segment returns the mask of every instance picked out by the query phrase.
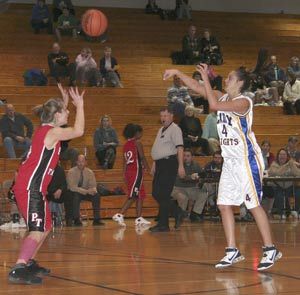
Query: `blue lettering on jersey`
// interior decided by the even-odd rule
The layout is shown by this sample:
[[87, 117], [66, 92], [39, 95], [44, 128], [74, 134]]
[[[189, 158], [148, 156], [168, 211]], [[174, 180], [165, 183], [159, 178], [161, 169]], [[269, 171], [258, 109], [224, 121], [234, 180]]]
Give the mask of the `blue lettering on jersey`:
[[219, 114], [217, 124], [221, 123], [225, 124], [229, 124], [227, 125], [232, 126], [232, 117], [224, 113], [219, 112]]

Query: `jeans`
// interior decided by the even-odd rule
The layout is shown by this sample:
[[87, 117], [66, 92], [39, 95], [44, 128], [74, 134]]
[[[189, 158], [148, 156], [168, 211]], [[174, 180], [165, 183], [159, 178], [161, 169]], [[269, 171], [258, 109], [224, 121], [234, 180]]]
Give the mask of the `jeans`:
[[21, 157], [22, 157], [26, 156], [31, 144], [31, 140], [27, 138], [24, 139], [26, 140], [22, 143], [21, 143], [10, 137], [5, 137], [3, 141], [4, 146], [7, 152], [9, 158], [16, 158], [15, 148], [22, 149], [24, 152]]

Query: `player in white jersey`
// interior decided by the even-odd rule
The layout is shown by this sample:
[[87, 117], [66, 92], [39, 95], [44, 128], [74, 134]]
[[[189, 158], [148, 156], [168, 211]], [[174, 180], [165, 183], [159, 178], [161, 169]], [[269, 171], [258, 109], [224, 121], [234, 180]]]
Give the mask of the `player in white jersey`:
[[272, 241], [272, 237], [268, 219], [263, 209], [260, 205], [262, 194], [262, 177], [264, 166], [261, 151], [256, 141], [254, 133], [252, 132], [253, 104], [251, 99], [242, 94], [250, 87], [250, 80], [249, 73], [242, 67], [229, 73], [228, 77], [225, 82], [225, 86], [226, 94], [224, 95], [219, 91], [212, 90], [208, 76], [206, 63], [196, 66], [202, 77], [205, 85], [201, 85], [196, 81], [186, 75], [175, 69], [167, 70], [164, 75], [165, 80], [170, 78], [176, 75], [191, 89], [203, 97], [207, 98], [212, 111], [218, 111], [218, 120], [217, 125], [224, 162], [220, 180], [217, 204], [221, 213], [223, 225], [227, 242], [227, 246], [225, 250], [225, 256], [214, 266], [217, 268], [223, 268], [231, 265], [237, 262], [244, 260], [244, 256], [241, 254], [236, 245], [235, 234], [235, 224], [232, 206], [239, 206], [244, 202], [254, 217], [263, 240], [263, 256], [257, 267], [258, 270], [263, 270], [271, 267], [283, 254], [276, 249]]

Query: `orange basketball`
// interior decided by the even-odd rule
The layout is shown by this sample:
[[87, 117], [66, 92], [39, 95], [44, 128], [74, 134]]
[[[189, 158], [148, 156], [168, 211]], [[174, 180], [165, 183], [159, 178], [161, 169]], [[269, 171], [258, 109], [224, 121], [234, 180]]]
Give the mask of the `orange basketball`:
[[108, 25], [108, 21], [106, 16], [99, 10], [93, 9], [91, 9], [86, 11], [82, 17], [82, 21], [81, 22], [83, 31], [89, 36], [93, 37], [97, 37], [103, 34], [106, 30]]

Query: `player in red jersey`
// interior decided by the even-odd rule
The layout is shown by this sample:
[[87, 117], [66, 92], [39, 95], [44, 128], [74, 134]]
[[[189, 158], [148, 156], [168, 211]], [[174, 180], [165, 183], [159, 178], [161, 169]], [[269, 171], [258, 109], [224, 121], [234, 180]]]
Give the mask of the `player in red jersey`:
[[124, 214], [133, 203], [136, 202], [137, 217], [135, 220], [135, 225], [138, 226], [147, 225], [151, 223], [142, 217], [142, 213], [143, 201], [145, 197], [145, 192], [143, 182], [143, 178], [144, 170], [150, 171], [149, 166], [145, 158], [142, 144], [140, 141], [142, 134], [143, 130], [141, 126], [129, 123], [124, 127], [123, 135], [127, 140], [123, 148], [123, 153], [124, 157], [123, 159], [124, 179], [128, 189], [128, 199], [124, 204], [120, 212], [116, 214], [112, 217], [114, 221], [118, 222], [122, 226], [126, 226], [124, 219]]
[[[49, 232], [51, 228], [51, 216], [48, 202], [46, 198], [47, 188], [59, 159], [60, 147], [60, 141], [69, 140], [83, 135], [84, 129], [84, 114], [83, 99], [84, 91], [80, 94], [77, 88], [68, 90], [63, 89], [61, 85], [58, 85], [62, 95], [63, 99], [51, 99], [34, 109], [35, 114], [39, 116], [41, 124], [35, 131], [30, 149], [26, 158], [19, 168], [15, 183], [13, 189], [18, 207], [28, 226], [29, 234], [24, 238], [16, 264], [9, 273], [9, 281], [13, 283], [24, 284], [38, 284], [42, 282], [42, 278], [38, 275], [47, 275], [51, 271], [38, 265], [34, 258]], [[76, 116], [74, 126], [66, 128], [61, 128], [62, 125], [67, 124], [69, 111], [67, 110], [69, 95], [73, 98], [73, 103], [76, 108]]]

